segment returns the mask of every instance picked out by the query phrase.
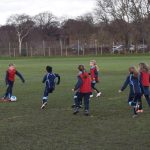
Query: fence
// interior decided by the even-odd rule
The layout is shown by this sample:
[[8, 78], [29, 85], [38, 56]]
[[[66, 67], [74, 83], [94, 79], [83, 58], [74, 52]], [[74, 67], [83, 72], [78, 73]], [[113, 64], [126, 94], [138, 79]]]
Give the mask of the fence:
[[[78, 56], [95, 55], [95, 56], [99, 55], [108, 54], [112, 54], [112, 46], [111, 46], [107, 44], [101, 44], [95, 41], [88, 43], [82, 42], [78, 40], [75, 42], [69, 45], [65, 44], [65, 42], [60, 40], [61, 41], [50, 41], [32, 42], [26, 42], [22, 43], [22, 56], [30, 56], [28, 57], [37, 56]], [[18, 43], [13, 43], [9, 42], [8, 45], [4, 45], [0, 44], [0, 55], [3, 56], [15, 57], [20, 55], [19, 54]], [[134, 50], [130, 51], [125, 50], [119, 51], [117, 51], [115, 52], [120, 54], [120, 53], [124, 54], [131, 53], [150, 53], [150, 51], [147, 50], [149, 49], [145, 49], [141, 51]]]

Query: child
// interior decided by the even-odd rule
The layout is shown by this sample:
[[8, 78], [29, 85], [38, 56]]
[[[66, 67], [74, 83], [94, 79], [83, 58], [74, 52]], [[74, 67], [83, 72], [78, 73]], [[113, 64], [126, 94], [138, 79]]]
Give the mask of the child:
[[84, 107], [85, 115], [88, 116], [89, 114], [89, 102], [91, 91], [92, 91], [91, 86], [91, 80], [89, 75], [88, 72], [85, 71], [84, 65], [79, 65], [79, 67], [78, 68], [81, 73], [78, 76], [78, 81], [74, 89], [72, 90], [75, 91], [79, 91], [79, 95], [77, 99], [75, 101], [75, 106], [74, 113], [72, 114], [76, 114], [79, 113], [80, 103], [83, 98], [84, 98]]
[[49, 93], [53, 93], [53, 92], [55, 89], [55, 82], [57, 77], [58, 79], [57, 83], [59, 86], [60, 82], [60, 76], [57, 74], [52, 73], [52, 67], [51, 66], [47, 66], [46, 69], [47, 73], [44, 77], [42, 82], [45, 83], [45, 87], [44, 94], [43, 98], [42, 103], [41, 109], [44, 109], [47, 104], [48, 100], [48, 97]]
[[4, 99], [8, 99], [9, 100], [11, 98], [12, 94], [13, 87], [15, 80], [15, 75], [16, 75], [22, 80], [23, 84], [25, 81], [22, 75], [20, 75], [22, 74], [18, 72], [15, 67], [14, 64], [9, 64], [9, 67], [7, 71], [6, 72], [5, 83], [6, 81], [7, 88], [6, 92], [3, 98]]
[[140, 83], [138, 77], [138, 73], [135, 68], [136, 67], [130, 67], [129, 70], [129, 74], [124, 84], [119, 92], [121, 92], [125, 90], [128, 85], [130, 86], [130, 91], [128, 100], [128, 104], [133, 107], [133, 111], [134, 113], [133, 117], [136, 117], [137, 116], [137, 112], [139, 104], [140, 102], [141, 104], [141, 90]]
[[[80, 92], [78, 91], [76, 91], [73, 97], [74, 103], [72, 106], [72, 108], [75, 108], [76, 106], [75, 102], [77, 102], [75, 101], [79, 98]], [[79, 108], [82, 108], [82, 101], [81, 99]], [[78, 76], [80, 76], [80, 74], [82, 74], [81, 70], [80, 72], [79, 70]]]
[[[97, 65], [95, 60], [91, 60], [90, 63], [90, 72], [91, 78], [92, 84], [91, 82], [92, 89], [94, 89], [97, 93], [96, 97], [100, 97], [101, 93], [95, 86], [97, 85], [95, 84], [99, 82], [98, 75], [99, 67]], [[93, 95], [89, 96], [92, 97], [93, 97]]]
[[142, 91], [142, 93], [145, 97], [150, 108], [150, 98], [149, 94], [150, 94], [149, 88], [150, 84], [150, 76], [149, 67], [144, 63], [140, 63], [139, 65], [140, 79]]

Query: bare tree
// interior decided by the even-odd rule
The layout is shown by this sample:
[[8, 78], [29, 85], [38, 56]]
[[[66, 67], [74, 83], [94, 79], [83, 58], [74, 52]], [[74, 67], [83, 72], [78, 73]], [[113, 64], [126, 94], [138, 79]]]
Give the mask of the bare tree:
[[34, 19], [35, 22], [37, 27], [40, 28], [41, 31], [48, 37], [56, 36], [57, 33], [58, 35], [58, 29], [60, 25], [59, 20], [58, 22], [57, 17], [55, 17], [52, 13], [48, 12], [45, 12], [41, 13], [35, 16]]
[[143, 41], [147, 38], [148, 38], [147, 34], [149, 30], [147, 24], [148, 26], [148, 20], [150, 13], [150, 1], [148, 0], [130, 0], [131, 6], [130, 12], [133, 22], [134, 27], [133, 28], [135, 36], [136, 34], [135, 38], [136, 40]]
[[[130, 0], [97, 0], [97, 4], [96, 13], [97, 18], [102, 21], [110, 24], [113, 23], [116, 27], [116, 29], [115, 34], [119, 34], [117, 35], [122, 39], [124, 39], [124, 42], [126, 46], [126, 48], [128, 48], [130, 39], [130, 30], [131, 32], [130, 25], [131, 21], [132, 23], [132, 18], [130, 13], [131, 5]], [[113, 30], [109, 31], [112, 32], [115, 28], [113, 25], [111, 28]], [[115, 25], [114, 23], [115, 21]], [[124, 38], [121, 38], [122, 37]]]
[[[132, 35], [133, 38], [137, 40], [138, 39], [145, 38], [147, 28], [145, 23], [145, 19], [148, 18], [148, 17], [150, 13], [150, 0], [97, 0], [97, 4], [96, 13], [97, 19], [99, 19], [101, 21], [106, 22], [110, 24], [113, 22], [113, 25], [114, 25], [114, 21], [117, 27], [116, 33], [120, 33], [117, 35], [122, 37], [123, 34], [124, 36], [126, 46], [128, 45], [129, 41], [133, 41], [131, 39], [131, 33], [135, 35], [134, 36]], [[116, 26], [111, 26], [112, 29], [111, 32], [116, 28], [114, 27]], [[122, 34], [122, 35], [120, 34], [121, 32]]]
[[36, 26], [43, 28], [55, 25], [56, 23], [57, 25], [57, 20], [56, 22], [57, 19], [52, 13], [48, 12], [45, 12], [37, 14], [34, 18], [34, 20], [36, 24]]
[[11, 25], [15, 27], [18, 39], [19, 47], [19, 55], [23, 54], [22, 53], [22, 43], [25, 37], [27, 37], [29, 33], [32, 29], [34, 25], [34, 22], [33, 22], [31, 17], [27, 15], [23, 14], [21, 15], [15, 14], [17, 15], [13, 15], [8, 18], [7, 23], [7, 24]]

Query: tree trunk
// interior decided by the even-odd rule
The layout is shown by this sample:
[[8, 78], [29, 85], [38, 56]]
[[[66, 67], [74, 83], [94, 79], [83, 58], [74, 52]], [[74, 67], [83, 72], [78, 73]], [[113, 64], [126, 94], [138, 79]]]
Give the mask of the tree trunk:
[[19, 48], [19, 56], [23, 55], [22, 54], [22, 41], [20, 36], [18, 36]]

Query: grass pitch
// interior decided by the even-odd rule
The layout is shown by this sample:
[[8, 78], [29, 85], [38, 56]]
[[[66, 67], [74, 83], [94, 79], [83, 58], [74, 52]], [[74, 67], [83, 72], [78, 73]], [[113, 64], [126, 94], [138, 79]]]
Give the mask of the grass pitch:
[[[0, 150], [128, 150], [149, 150], [150, 144], [150, 111], [144, 99], [144, 113], [137, 118], [133, 119], [132, 114], [127, 104], [128, 88], [123, 94], [118, 94], [118, 90], [124, 81], [128, 73], [128, 67], [132, 65], [136, 65], [140, 62], [144, 61], [150, 64], [149, 56], [135, 56], [129, 57], [100, 57], [92, 58], [94, 57], [62, 58], [30, 58], [26, 59], [22, 58], [18, 59], [0, 59], [0, 93], [2, 97], [6, 88], [4, 82], [5, 71], [9, 63], [15, 63], [18, 71], [22, 73], [27, 81], [23, 85], [17, 77], [14, 89], [14, 94], [19, 100], [15, 103], [0, 103]], [[85, 64], [86, 68], [89, 69], [89, 61], [92, 59], [96, 59], [101, 71], [101, 82], [97, 86], [102, 90], [102, 96], [98, 99], [95, 98], [91, 100], [91, 117], [85, 117], [81, 111], [79, 115], [76, 116], [72, 115], [72, 111], [71, 106], [73, 102], [73, 94], [71, 91], [76, 81], [77, 69], [78, 64]], [[48, 107], [43, 112], [40, 109], [44, 86], [41, 82], [44, 74], [45, 74], [45, 65], [49, 65], [53, 66], [55, 72], [61, 74], [61, 84], [57, 87], [55, 92], [51, 95], [49, 97]]]

